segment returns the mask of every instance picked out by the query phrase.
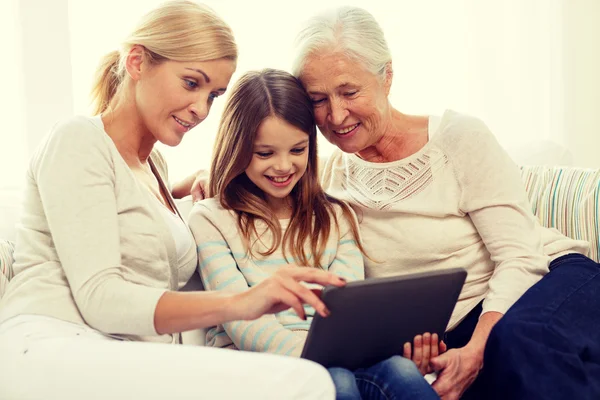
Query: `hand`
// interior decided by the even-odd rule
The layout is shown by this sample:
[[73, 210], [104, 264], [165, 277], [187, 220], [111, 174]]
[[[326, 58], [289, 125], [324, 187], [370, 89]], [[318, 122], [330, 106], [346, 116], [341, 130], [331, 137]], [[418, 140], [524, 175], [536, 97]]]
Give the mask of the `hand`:
[[192, 201], [195, 202], [207, 198], [208, 194], [208, 174], [204, 171], [200, 171], [196, 176], [192, 184], [190, 189], [190, 193], [192, 196]]
[[414, 337], [414, 352], [412, 349], [411, 343], [408, 342], [404, 344], [404, 348], [403, 355], [405, 358], [412, 359], [423, 376], [432, 372], [433, 372], [433, 368], [430, 363], [430, 360], [447, 351], [447, 347], [443, 340], [438, 342], [438, 335], [434, 333], [432, 336], [429, 332]]
[[301, 319], [306, 319], [303, 303], [311, 305], [321, 316], [325, 317], [329, 315], [329, 311], [324, 303], [320, 300], [318, 290], [312, 290], [299, 283], [301, 281], [318, 284], [324, 286], [329, 285], [342, 286], [346, 284], [345, 280], [331, 273], [316, 268], [298, 267], [289, 267], [280, 269], [274, 274], [249, 290], [239, 294], [235, 304], [239, 311], [237, 319], [252, 320], [258, 318], [264, 314], [277, 313], [292, 307]]
[[483, 365], [483, 351], [472, 350], [469, 346], [457, 349], [452, 349], [445, 353], [430, 360], [434, 370], [439, 372], [438, 376], [432, 387], [443, 400], [458, 400], [466, 390], [475, 380], [479, 372]]

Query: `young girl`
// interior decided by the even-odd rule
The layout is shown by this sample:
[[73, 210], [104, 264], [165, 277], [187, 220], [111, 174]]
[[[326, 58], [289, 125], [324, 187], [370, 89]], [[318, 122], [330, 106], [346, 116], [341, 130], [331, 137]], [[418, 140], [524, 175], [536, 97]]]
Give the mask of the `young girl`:
[[[279, 270], [294, 265], [330, 271], [349, 281], [365, 278], [362, 253], [356, 218], [348, 205], [325, 194], [318, 182], [316, 130], [311, 102], [298, 80], [286, 72], [268, 69], [245, 74], [235, 86], [223, 114], [214, 150], [209, 187], [209, 198], [195, 204], [189, 222], [198, 247], [200, 273], [206, 289], [243, 292], [256, 285]], [[227, 323], [210, 328], [207, 337], [207, 346], [300, 356], [315, 309], [298, 305], [292, 310], [264, 316], [252, 321], [246, 320]], [[438, 397], [421, 375], [413, 362], [406, 358], [395, 356], [372, 367], [352, 372], [337, 368], [330, 370], [340, 398], [374, 398], [429, 399]]]

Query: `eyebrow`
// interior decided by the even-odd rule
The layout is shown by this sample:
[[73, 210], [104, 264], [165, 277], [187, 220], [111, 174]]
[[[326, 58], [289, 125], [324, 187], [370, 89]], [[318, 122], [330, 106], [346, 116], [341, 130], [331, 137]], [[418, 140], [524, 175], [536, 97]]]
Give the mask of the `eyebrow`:
[[[336, 90], [339, 89], [344, 88], [349, 86], [354, 87], [358, 86], [357, 85], [349, 82], [344, 82], [340, 84], [335, 88]], [[310, 95], [314, 95], [323, 94], [323, 92], [317, 91], [308, 91], [309, 96]]]
[[[254, 147], [267, 148], [271, 148], [274, 147], [270, 145], [257, 143]], [[303, 144], [307, 144], [309, 141], [309, 139], [305, 139], [301, 141], [292, 146], [293, 147], [295, 147]]]
[[[207, 83], [210, 83], [211, 81], [210, 77], [203, 71], [199, 69], [186, 67], [185, 69], [193, 71], [198, 73], [202, 75]], [[226, 88], [219, 88], [218, 91], [226, 92]]]

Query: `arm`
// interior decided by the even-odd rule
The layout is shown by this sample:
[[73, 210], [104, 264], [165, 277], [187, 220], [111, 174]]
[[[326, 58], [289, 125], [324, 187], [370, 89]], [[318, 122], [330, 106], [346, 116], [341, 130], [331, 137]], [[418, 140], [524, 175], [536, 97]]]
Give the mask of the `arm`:
[[115, 196], [115, 173], [111, 153], [100, 133], [86, 119], [59, 126], [48, 139], [43, 149], [33, 160], [33, 171], [53, 242], [76, 304], [86, 323], [102, 332], [119, 334], [148, 335], [178, 332], [241, 317], [242, 313], [232, 296], [215, 293], [172, 293], [163, 288], [149, 287], [133, 283], [124, 278], [123, 271], [128, 267], [121, 265], [120, 240], [118, 214]]
[[192, 174], [184, 178], [184, 179], [173, 184], [171, 191], [173, 198], [177, 199], [181, 199], [191, 194], [191, 189], [194, 182], [196, 178], [203, 170], [198, 170]]
[[[244, 275], [239, 269], [230, 247], [214, 220], [223, 217], [225, 213], [215, 214], [211, 213], [209, 209], [201, 204], [196, 204], [190, 216], [189, 224], [197, 243], [199, 262], [199, 271], [206, 291], [216, 290], [228, 293], [243, 293], [249, 290], [249, 285]], [[303, 345], [303, 340], [292, 331], [284, 327], [274, 315], [265, 315], [253, 321], [237, 321], [223, 324], [225, 331], [237, 348], [241, 350], [282, 354], [290, 354], [299, 356]]]
[[164, 288], [147, 287], [127, 281], [123, 276], [125, 267], [121, 265], [120, 240], [117, 206], [115, 196], [115, 184], [114, 159], [102, 135], [88, 120], [72, 120], [57, 127], [32, 162], [32, 168], [52, 240], [75, 302], [86, 323], [102, 332], [141, 335], [157, 335], [154, 325], [154, 311], [159, 300], [165, 292]]
[[[361, 238], [355, 238], [352, 233], [350, 221], [346, 219], [340, 210], [337, 215], [339, 227], [339, 238], [337, 246], [336, 256], [328, 268], [329, 271], [343, 278], [348, 281], [364, 280], [364, 261], [363, 256], [358, 247], [356, 242]], [[354, 222], [358, 227], [358, 222], [354, 213], [351, 214]]]
[[477, 121], [466, 134], [462, 135], [456, 146], [462, 146], [462, 152], [455, 157], [457, 176], [462, 188], [460, 207], [470, 218], [477, 230], [495, 265], [494, 271], [489, 283], [489, 291], [484, 301], [482, 314], [493, 312], [504, 314], [521, 295], [548, 272], [548, 257], [544, 255], [540, 228], [532, 212], [518, 168], [498, 143], [493, 135], [482, 122]]
[[32, 161], [32, 169], [42, 203], [52, 240], [78, 310], [88, 325], [103, 332], [138, 335], [152, 335], [185, 331], [237, 319], [255, 318], [265, 313], [277, 312], [288, 308], [301, 309], [301, 302], [311, 303], [320, 313], [327, 313], [324, 304], [315, 296], [302, 290], [297, 282], [303, 280], [323, 284], [344, 285], [341, 281], [321, 271], [303, 271], [298, 268], [289, 268], [243, 294], [197, 293], [172, 293], [163, 288], [150, 287], [130, 282], [122, 276], [126, 266], [121, 265], [120, 242], [117, 207], [115, 197], [115, 176], [112, 155], [102, 134], [86, 120], [73, 120], [56, 128]]
[[209, 174], [209, 170], [199, 170], [188, 176], [182, 180], [174, 184], [171, 191], [173, 198], [180, 199], [190, 195], [192, 195], [194, 201], [200, 200], [206, 198], [206, 191]]
[[460, 202], [460, 207], [471, 219], [495, 264], [495, 269], [488, 283], [489, 289], [483, 304], [483, 311], [470, 342], [462, 349], [452, 350], [432, 361], [437, 369], [447, 370], [446, 377], [451, 376], [458, 357], [461, 372], [452, 379], [445, 379], [443, 371], [434, 387], [440, 395], [450, 392], [462, 393], [475, 378], [483, 363], [483, 354], [488, 337], [494, 325], [517, 299], [547, 272], [548, 258], [544, 255], [541, 240], [541, 235], [530, 207], [518, 168], [498, 143], [493, 135], [480, 120], [459, 121], [456, 127], [460, 134], [455, 135], [453, 145], [449, 146], [452, 159], [462, 191]]

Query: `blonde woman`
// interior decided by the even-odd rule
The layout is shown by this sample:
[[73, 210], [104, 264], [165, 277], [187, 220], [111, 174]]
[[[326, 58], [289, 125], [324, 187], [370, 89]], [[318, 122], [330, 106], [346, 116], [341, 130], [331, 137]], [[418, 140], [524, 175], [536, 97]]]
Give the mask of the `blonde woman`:
[[3, 398], [20, 399], [173, 399], [194, 398], [333, 399], [334, 387], [326, 370], [316, 364], [291, 358], [207, 348], [178, 346], [181, 332], [236, 320], [253, 319], [291, 307], [303, 314], [302, 303], [308, 303], [324, 316], [328, 312], [320, 300], [297, 282], [301, 280], [322, 284], [344, 285], [342, 279], [318, 269], [291, 268], [283, 270], [243, 293], [197, 292], [177, 292], [193, 274], [197, 266], [196, 245], [169, 192], [166, 165], [153, 146], [158, 142], [176, 147], [188, 131], [206, 118], [214, 100], [225, 92], [236, 66], [237, 48], [230, 28], [208, 8], [189, 1], [177, 1], [163, 4], [147, 14], [120, 49], [108, 55], [101, 66], [93, 92], [97, 107], [95, 117], [77, 116], [56, 125], [34, 155], [27, 176], [24, 212], [16, 247], [15, 275], [0, 303], [0, 389]]

